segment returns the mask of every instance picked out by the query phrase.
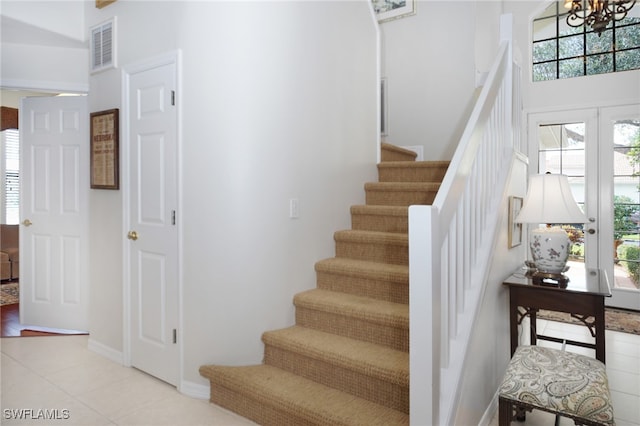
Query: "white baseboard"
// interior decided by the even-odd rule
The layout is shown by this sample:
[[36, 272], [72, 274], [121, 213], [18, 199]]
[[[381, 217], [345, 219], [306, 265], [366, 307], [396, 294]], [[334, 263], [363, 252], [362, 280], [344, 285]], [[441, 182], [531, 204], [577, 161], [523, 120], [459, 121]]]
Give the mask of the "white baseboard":
[[122, 351], [118, 351], [103, 344], [92, 339], [88, 339], [88, 349], [120, 365], [123, 365], [123, 360], [124, 360]]
[[499, 392], [496, 392], [494, 396], [478, 424], [478, 426], [486, 426], [490, 425], [497, 412], [498, 406], [498, 402]]
[[190, 397], [198, 399], [209, 400], [210, 398], [210, 386], [188, 381], [180, 381], [180, 386], [178, 390], [183, 394]]
[[[187, 396], [198, 399], [209, 400], [210, 396], [210, 386], [208, 385], [182, 380], [180, 384], [178, 391]], [[120, 365], [124, 365], [123, 359], [124, 361], [123, 353], [94, 340], [89, 339], [88, 344], [88, 349]]]

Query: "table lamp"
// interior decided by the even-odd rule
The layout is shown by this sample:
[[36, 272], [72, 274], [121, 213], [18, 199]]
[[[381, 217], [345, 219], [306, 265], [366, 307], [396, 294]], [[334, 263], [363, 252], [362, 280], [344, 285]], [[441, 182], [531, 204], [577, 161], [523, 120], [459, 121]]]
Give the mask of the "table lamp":
[[587, 218], [577, 204], [571, 192], [567, 176], [556, 174], [531, 175], [528, 191], [521, 210], [515, 219], [515, 223], [524, 223], [537, 224], [546, 223], [548, 227], [539, 227], [532, 230], [530, 234], [530, 248], [536, 270], [535, 274], [539, 277], [554, 279], [560, 278], [565, 269], [571, 246], [571, 242], [566, 232], [559, 226], [551, 226], [555, 224], [587, 223]]

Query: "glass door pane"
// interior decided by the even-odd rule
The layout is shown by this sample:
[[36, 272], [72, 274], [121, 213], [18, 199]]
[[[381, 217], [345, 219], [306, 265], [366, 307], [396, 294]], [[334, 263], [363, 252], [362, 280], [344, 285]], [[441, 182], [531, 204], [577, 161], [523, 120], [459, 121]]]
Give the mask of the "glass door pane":
[[[585, 168], [586, 162], [585, 131], [586, 127], [584, 122], [576, 122], [574, 123], [552, 124], [540, 124], [538, 132], [539, 137], [538, 156], [538, 174], [562, 174], [568, 177], [573, 196], [581, 208], [585, 211], [586, 196], [585, 185]], [[584, 224], [561, 224], [567, 232], [573, 244], [569, 262], [585, 263], [585, 255]]]
[[[631, 309], [640, 309], [640, 192], [640, 109], [636, 107], [621, 107], [604, 109], [601, 120], [602, 130], [602, 141], [612, 153], [612, 158], [605, 155], [603, 158], [609, 158], [612, 174], [602, 177], [602, 182], [610, 182], [612, 186], [611, 192], [612, 196], [606, 204], [603, 199], [603, 210], [610, 210], [613, 214], [608, 224], [611, 229], [612, 240], [613, 286], [612, 290], [613, 296], [607, 303], [608, 305]], [[608, 168], [602, 167], [603, 172]]]
[[528, 148], [529, 167], [531, 175], [549, 173], [566, 175], [574, 198], [588, 219], [588, 223], [566, 224], [553, 224], [563, 226], [573, 243], [568, 264], [569, 268], [568, 275], [574, 270], [591, 269], [600, 268], [599, 247], [601, 243], [599, 230], [599, 182], [597, 109], [589, 108], [564, 111], [554, 111], [530, 114], [528, 118], [528, 138], [530, 142]]

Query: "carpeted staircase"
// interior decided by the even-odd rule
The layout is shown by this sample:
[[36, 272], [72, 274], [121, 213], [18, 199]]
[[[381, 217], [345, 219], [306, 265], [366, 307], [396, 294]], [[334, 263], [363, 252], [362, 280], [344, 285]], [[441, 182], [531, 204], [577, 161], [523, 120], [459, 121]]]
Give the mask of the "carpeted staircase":
[[265, 347], [263, 365], [238, 367], [208, 365], [200, 367], [200, 373], [211, 381], [210, 401], [264, 425], [396, 425], [409, 424], [409, 360], [408, 251], [407, 218], [409, 204], [431, 204], [448, 166], [448, 162], [415, 162], [416, 153], [383, 143], [382, 161], [378, 166], [379, 182], [365, 184], [366, 205], [351, 206], [352, 229], [335, 232], [336, 256], [316, 263], [317, 288], [293, 296], [296, 309], [296, 325], [285, 329], [265, 332], [262, 337]]

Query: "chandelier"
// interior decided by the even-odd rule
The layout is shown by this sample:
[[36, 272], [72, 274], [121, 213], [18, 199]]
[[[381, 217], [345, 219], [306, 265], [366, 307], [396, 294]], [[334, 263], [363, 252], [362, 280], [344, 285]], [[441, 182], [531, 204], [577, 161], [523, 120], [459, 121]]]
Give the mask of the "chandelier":
[[624, 19], [629, 11], [637, 1], [635, 0], [565, 0], [564, 7], [570, 11], [567, 17], [567, 24], [572, 27], [590, 26], [599, 37], [611, 21], [618, 21]]

